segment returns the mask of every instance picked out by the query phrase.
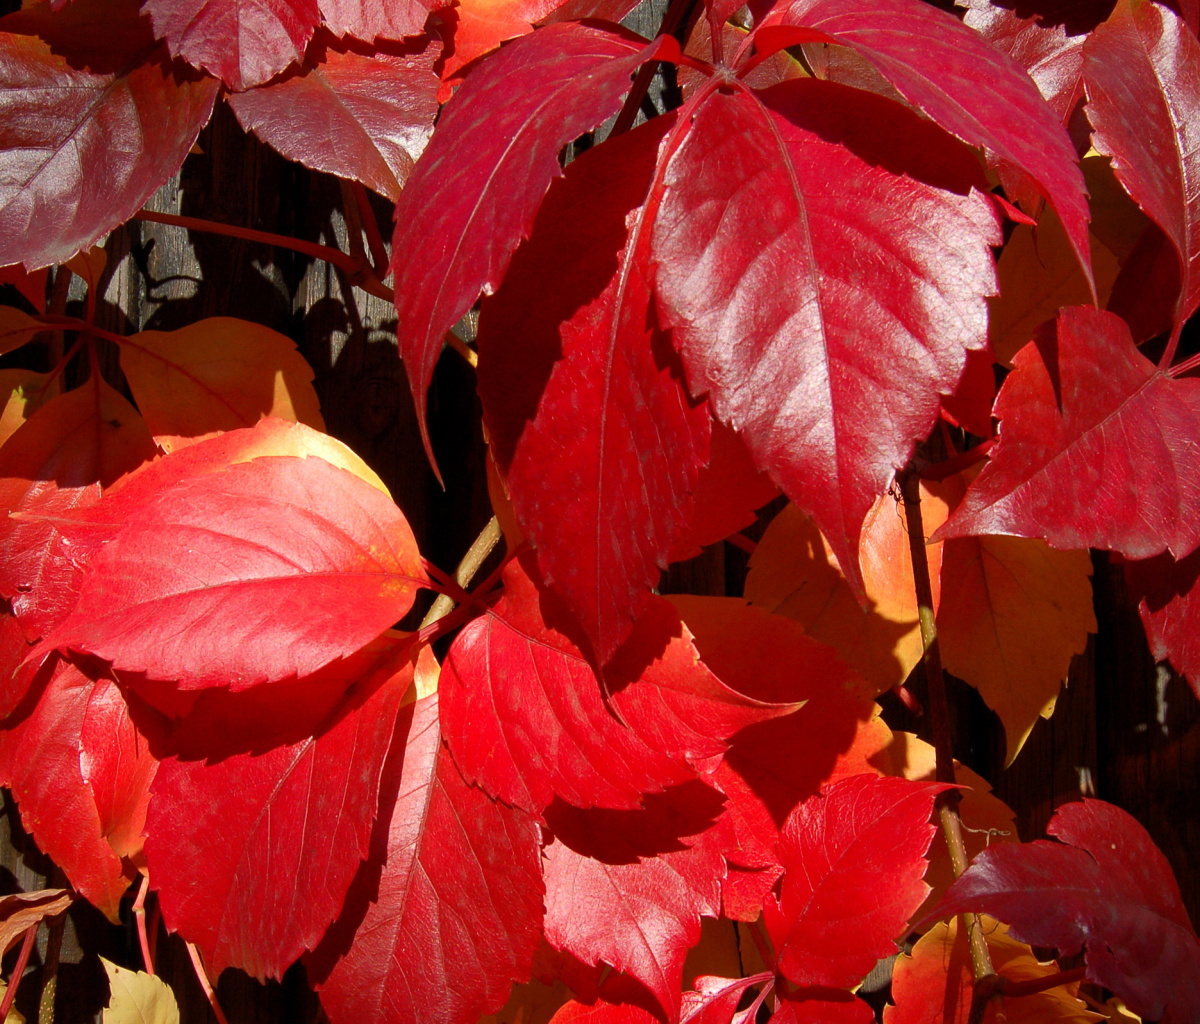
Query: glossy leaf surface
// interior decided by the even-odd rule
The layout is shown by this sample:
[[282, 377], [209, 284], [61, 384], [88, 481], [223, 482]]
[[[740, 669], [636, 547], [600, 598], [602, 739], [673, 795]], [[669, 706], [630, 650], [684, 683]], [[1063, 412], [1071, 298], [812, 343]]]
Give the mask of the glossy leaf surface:
[[145, 0], [145, 9], [153, 22], [155, 35], [166, 40], [171, 54], [211, 73], [231, 89], [241, 90], [262, 84], [301, 58], [320, 17], [316, 0]]
[[935, 913], [941, 915], [968, 909], [982, 911], [1008, 923], [1013, 937], [1037, 946], [1054, 946], [1069, 956], [1086, 946], [1085, 960], [1089, 979], [1113, 990], [1140, 1016], [1182, 1022], [1200, 1014], [1200, 945], [1182, 903], [1177, 883], [1167, 862], [1140, 824], [1124, 811], [1100, 800], [1085, 800], [1060, 807], [1046, 830], [1062, 843], [1036, 842], [1017, 846], [1008, 844], [985, 851], [951, 888]]
[[378, 38], [395, 40], [419, 34], [423, 31], [430, 10], [444, 5], [444, 0], [317, 0], [324, 25], [337, 36], [347, 35], [370, 43]]
[[[481, 292], [496, 288], [520, 239], [528, 234], [537, 207], [552, 179], [561, 173], [556, 156], [561, 146], [614, 112], [628, 87], [630, 74], [653, 52], [637, 37], [604, 29], [569, 24], [552, 26], [514, 42], [470, 79], [446, 107], [434, 139], [423, 154], [397, 206], [392, 264], [399, 321], [399, 344], [408, 372], [420, 423], [425, 431], [426, 393], [445, 333], [469, 308]], [[470, 136], [475, 143], [464, 152], [457, 139]]]
[[[1170, 379], [1134, 348], [1126, 326], [1115, 316], [1083, 307], [1070, 307], [1018, 355], [994, 407], [1001, 422], [999, 443], [962, 503], [937, 536], [944, 538], [974, 534], [1007, 534], [1043, 538], [1060, 549], [1109, 548], [1135, 558], [1152, 556], [1167, 548], [1180, 558], [1200, 544], [1200, 471], [1189, 453], [1200, 428], [1200, 382], [1189, 378]], [[1150, 463], [1163, 467], [1155, 488], [1142, 487], [1141, 468]]]
[[358, 181], [395, 202], [433, 128], [438, 80], [431, 69], [440, 52], [435, 45], [402, 56], [380, 53], [369, 56], [325, 46], [304, 66], [257, 88], [229, 95], [228, 100], [242, 126], [285, 156], [310, 168]]
[[759, 97], [746, 91], [714, 92], [693, 112], [690, 130], [664, 171], [664, 193], [652, 240], [660, 304], [682, 353], [692, 393], [708, 394], [718, 417], [741, 432], [755, 460], [818, 524], [859, 589], [856, 553], [862, 518], [936, 417], [939, 393], [952, 391], [964, 371], [967, 350], [986, 344], [986, 297], [995, 287], [989, 244], [996, 239], [994, 212], [972, 189], [979, 169], [957, 143], [892, 102], [829, 83], [803, 79], [778, 86]]
[[[116, 668], [176, 681], [181, 690], [228, 686], [235, 690], [309, 673], [357, 649], [403, 616], [426, 579], [408, 523], [391, 501], [369, 484], [320, 458], [269, 457], [230, 466], [221, 472], [190, 477], [163, 489], [90, 561], [76, 608], [47, 644], [84, 650], [113, 662]], [[336, 621], [307, 614], [312, 606], [343, 609]]]
[[397, 744], [407, 735], [401, 763], [393, 762], [384, 779], [385, 808], [372, 841], [372, 856], [352, 885], [345, 910], [325, 942], [305, 963], [333, 1024], [349, 1024], [362, 1020], [447, 1022], [473, 1020], [504, 1005], [512, 981], [526, 981], [541, 932], [543, 887], [538, 855], [538, 830], [531, 817], [489, 799], [481, 790], [466, 785], [439, 740], [436, 697], [419, 700], [413, 713], [401, 715]]
[[[178, 169], [211, 112], [219, 84], [213, 79], [183, 76], [170, 68], [133, 5], [75, 1], [65, 13], [53, 16], [46, 5], [35, 6], [0, 21], [0, 91], [6, 112], [0, 131], [0, 265], [21, 262], [30, 269], [65, 260], [129, 218]], [[80, 48], [88, 57], [88, 67], [80, 67]]]

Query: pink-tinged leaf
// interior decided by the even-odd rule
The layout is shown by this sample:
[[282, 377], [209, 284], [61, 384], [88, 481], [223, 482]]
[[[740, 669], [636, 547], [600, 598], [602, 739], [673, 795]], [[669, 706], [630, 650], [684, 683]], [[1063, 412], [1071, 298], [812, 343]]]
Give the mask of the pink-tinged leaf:
[[903, 97], [939, 125], [973, 146], [983, 146], [996, 158], [1027, 172], [1058, 212], [1077, 255], [1090, 280], [1090, 255], [1087, 234], [1088, 210], [1082, 175], [1077, 165], [1075, 149], [1057, 117], [1022, 68], [1006, 54], [983, 40], [946, 12], [918, 0], [875, 0], [868, 7], [854, 0], [792, 0], [767, 18], [755, 36], [759, 50], [788, 45], [790, 31], [817, 32], [827, 41], [849, 46], [869, 60]]
[[436, 695], [416, 702], [410, 724], [402, 714], [398, 736], [408, 735], [402, 759], [394, 753], [385, 775], [384, 802], [369, 857], [352, 886], [343, 913], [320, 948], [305, 961], [332, 1024], [356, 1024], [363, 1021], [421, 1021], [430, 1024], [460, 1024], [496, 1010], [506, 1002], [511, 982], [528, 980], [541, 933], [543, 885], [539, 860], [539, 833], [532, 817], [489, 799], [481, 790], [466, 785], [439, 739]]
[[1084, 49], [1089, 121], [1093, 127], [1093, 145], [1100, 152], [1111, 157], [1114, 171], [1137, 203], [1170, 238], [1182, 266], [1182, 286], [1174, 309], [1177, 330], [1200, 304], [1200, 41], [1177, 15], [1154, 2], [1119, 0], [1110, 18], [1091, 34]]
[[637, 979], [651, 991], [673, 1021], [679, 1015], [684, 955], [700, 938], [700, 915], [718, 917], [724, 862], [714, 841], [713, 820], [721, 813], [721, 795], [698, 780], [646, 798], [643, 810], [579, 810], [558, 801], [545, 811], [553, 841], [545, 849], [546, 907], [545, 935], [550, 944], [592, 964], [602, 960]]
[[17, 713], [6, 721], [0, 733], [0, 783], [11, 788], [20, 810], [22, 823], [40, 848], [65, 872], [73, 887], [116, 924], [120, 900], [129, 885], [121, 860], [103, 836], [103, 828], [92, 792], [81, 773], [80, 736], [95, 683], [66, 660], [44, 667], [33, 692]]
[[[372, 485], [323, 459], [281, 456], [235, 464], [218, 473], [188, 478], [161, 490], [90, 560], [75, 609], [44, 643], [46, 647], [81, 649], [112, 662], [116, 669], [174, 681], [181, 690], [223, 687], [237, 689], [308, 674], [357, 650], [403, 616], [426, 579], [412, 533], [400, 510]], [[337, 616], [312, 615], [312, 608], [337, 608]]]
[[778, 1007], [770, 1019], [769, 1024], [870, 1024], [876, 1018], [870, 1005], [848, 992], [842, 993], [826, 990], [807, 992], [803, 989], [789, 993], [781, 990]]
[[1139, 1016], [1180, 1024], [1200, 1018], [1200, 945], [1183, 905], [1179, 889], [1168, 862], [1139, 823], [1119, 808], [1098, 800], [1085, 800], [1059, 808], [1046, 831], [1062, 843], [1005, 844], [983, 851], [947, 893], [934, 915], [943, 916], [968, 910], [985, 912], [1009, 924], [1012, 937], [1035, 946], [1053, 946], [1069, 957], [1086, 946], [1085, 961], [1089, 980], [1113, 990]]
[[924, 856], [936, 829], [929, 821], [935, 798], [948, 786], [864, 774], [840, 780], [796, 809], [782, 828], [779, 853], [785, 870], [780, 900], [767, 900], [763, 915], [778, 954], [777, 968], [796, 985], [850, 988], [857, 985], [880, 958], [895, 952], [895, 942], [929, 891], [922, 879], [928, 864]]
[[684, 992], [679, 1024], [745, 1024], [746, 1018], [738, 1019], [737, 1007], [743, 993], [753, 985], [764, 985], [772, 981], [773, 976], [769, 973], [762, 973], [748, 977], [733, 979], [711, 976], [698, 976], [694, 980], [695, 991]]
[[667, 338], [654, 327], [646, 268], [653, 204], [641, 206], [654, 171], [666, 119], [658, 120], [583, 154], [551, 188], [539, 211], [530, 240], [517, 252], [501, 289], [482, 306], [479, 324], [479, 387], [494, 454], [524, 534], [535, 547], [543, 576], [564, 598], [589, 639], [598, 661], [605, 664], [628, 635], [691, 515], [699, 470], [709, 459], [709, 409], [688, 399], [680, 366]]
[[441, 48], [432, 43], [401, 56], [380, 52], [369, 57], [324, 46], [309, 55], [305, 65], [255, 89], [229, 95], [228, 100], [241, 125], [286, 157], [310, 168], [356, 180], [395, 202], [433, 129], [439, 81], [432, 68]]
[[0, 506], [10, 513], [0, 521], [0, 593], [11, 600], [12, 609], [30, 641], [45, 635], [73, 608], [82, 575], [52, 518], [95, 504], [102, 489], [156, 454], [156, 449], [144, 421], [128, 402], [103, 381], [94, 381], [49, 401], [13, 434], [0, 452]]
[[320, 20], [317, 0], [145, 0], [144, 9], [150, 15], [156, 38], [165, 39], [171, 54], [211, 73], [233, 90], [242, 90], [264, 83], [304, 56], [305, 48]]
[[952, 393], [963, 374], [968, 350], [986, 345], [986, 297], [996, 287], [990, 245], [999, 240], [993, 208], [972, 186], [983, 183], [975, 156], [936, 127], [891, 101], [832, 83], [798, 79], [757, 95], [741, 89], [711, 94], [692, 115], [690, 131], [669, 162], [653, 243], [660, 303], [682, 352], [692, 393], [707, 393], [719, 418], [739, 431], [755, 459], [795, 502], [813, 515], [843, 565], [857, 568], [856, 547], [865, 513], [935, 422], [940, 394]]
[[1015, 10], [987, 0], [957, 0], [959, 6], [967, 7], [962, 21], [993, 46], [1008, 54], [1028, 73], [1062, 124], [1066, 124], [1075, 107], [1083, 97], [1083, 45], [1087, 34], [1108, 15], [1112, 1], [1051, 0], [1021, 11], [1035, 12], [1024, 18]]
[[412, 679], [411, 662], [387, 678], [366, 685], [344, 703], [327, 727], [311, 736], [255, 754], [240, 753], [213, 761], [167, 758], [160, 764], [146, 826], [146, 857], [167, 926], [198, 946], [214, 975], [233, 965], [260, 979], [280, 976], [300, 954], [315, 947], [338, 912], [360, 862], [366, 857], [379, 803], [381, 773], [393, 738], [400, 702]]
[[159, 763], [151, 748], [165, 739], [165, 726], [155, 714], [140, 708], [136, 723], [125, 697], [115, 684], [106, 679], [98, 679], [92, 687], [79, 732], [79, 758], [81, 775], [91, 791], [98, 813], [102, 833], [119, 857], [142, 863], [143, 834], [151, 788]]
[[443, 731], [463, 775], [505, 802], [539, 815], [556, 795], [574, 806], [630, 809], [640, 805], [643, 794], [695, 778], [695, 765], [725, 752], [727, 738], [747, 724], [788, 712], [792, 706], [761, 703], [730, 690], [702, 664], [686, 628], [668, 602], [655, 598], [622, 653], [604, 673], [613, 711], [606, 707], [597, 675], [568, 637], [553, 627], [570, 621], [552, 594], [540, 593], [516, 561], [505, 570], [505, 594], [495, 608], [463, 628], [446, 659], [440, 682]]
[[1200, 549], [1178, 562], [1165, 553], [1150, 560], [1125, 562], [1124, 571], [1131, 597], [1138, 602], [1138, 609], [1153, 656], [1158, 661], [1169, 661], [1190, 683], [1194, 692], [1200, 693], [1200, 589], [1196, 585], [1200, 572]]
[[444, 5], [445, 0], [317, 0], [324, 25], [336, 36], [350, 36], [368, 43], [378, 39], [397, 40], [422, 33], [430, 10]]
[[397, 206], [393, 253], [400, 350], [406, 364], [421, 427], [425, 434], [426, 392], [447, 330], [468, 310], [481, 291], [490, 292], [500, 284], [514, 248], [529, 232], [537, 207], [554, 177], [561, 173], [557, 155], [562, 146], [615, 112], [632, 74], [642, 62], [660, 54], [660, 48], [622, 30], [567, 24], [553, 25], [515, 41], [479, 68], [446, 106], [433, 139], [420, 158]]
[[[1014, 358], [1014, 367], [997, 398], [995, 413], [1000, 421], [1000, 435], [990, 460], [934, 540], [976, 534], [1007, 534], [1043, 538], [1058, 549], [1109, 548], [1133, 558], [1151, 557], [1168, 548], [1177, 558], [1189, 554], [1200, 542], [1200, 469], [1194, 457], [1194, 439], [1200, 435], [1200, 380], [1170, 379], [1135, 349], [1125, 324], [1117, 316], [1085, 307], [1068, 307]], [[1145, 485], [1145, 466], [1159, 466], [1153, 488]]]
[[45, 5], [33, 5], [0, 21], [0, 100], [6, 112], [0, 127], [0, 265], [21, 262], [29, 269], [62, 262], [131, 217], [179, 167], [210, 115], [219, 84], [209, 78], [186, 78], [167, 66], [165, 50], [155, 45], [148, 23], [132, 3], [96, 2], [74, 2], [66, 12], [54, 16]]

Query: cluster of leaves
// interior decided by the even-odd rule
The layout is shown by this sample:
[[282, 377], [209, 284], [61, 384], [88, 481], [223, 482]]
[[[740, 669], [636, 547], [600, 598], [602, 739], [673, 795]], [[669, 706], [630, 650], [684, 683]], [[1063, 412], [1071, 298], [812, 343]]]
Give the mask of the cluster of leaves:
[[[1095, 800], [1060, 809], [1049, 843], [984, 845], [956, 883], [929, 818], [953, 787], [929, 746], [885, 726], [874, 698], [902, 683], [923, 654], [918, 604], [936, 612], [942, 656], [1001, 716], [1013, 758], [1093, 629], [1087, 547], [1122, 555], [1156, 653], [1200, 681], [1193, 590], [1200, 568], [1200, 394], [1179, 338], [1200, 300], [1200, 57], [1194, 0], [1177, 11], [1147, 0], [1049, 4], [1030, 18], [991, 0], [971, 0], [956, 15], [914, 0], [713, 0], [651, 42], [615, 25], [633, 2], [355, 0], [47, 0], [0, 19], [0, 266], [30, 304], [0, 307], [3, 352], [64, 329], [77, 339], [50, 374], [5, 369], [2, 431], [0, 772], [29, 830], [82, 896], [113, 918], [132, 878], [148, 877], [168, 927], [197, 947], [208, 969], [277, 978], [300, 957], [331, 1021], [473, 1021], [513, 1003], [566, 1021], [746, 1021], [770, 1000], [776, 1022], [872, 1020], [855, 987], [898, 938], [954, 912], [993, 914], [987, 942], [1004, 981], [1047, 990], [1008, 1001], [1007, 1016], [1094, 1019], [1022, 941], [1086, 955], [1086, 974], [1143, 1015], [1182, 1022], [1200, 1015], [1200, 949], [1167, 864], [1132, 818]], [[122, 337], [44, 309], [46, 265], [85, 279], [93, 309], [103, 233], [128, 220], [183, 161], [218, 99], [280, 153], [373, 189], [397, 203], [391, 263], [400, 345], [420, 412], [446, 333], [480, 297], [477, 374], [508, 558], [472, 592], [423, 560], [409, 525], [374, 472], [323, 430], [309, 370], [286, 337], [228, 318]], [[965, 936], [941, 923], [898, 965], [885, 1021], [968, 1019], [972, 975]], [[781, 490], [790, 500], [755, 551], [744, 600], [658, 596], [660, 569], [740, 530]], [[761, 971], [684, 977], [704, 917], [752, 923]], [[889, 491], [899, 471], [920, 472], [930, 595]], [[964, 768], [961, 817], [982, 835], [1011, 831], [1011, 814]], [[682, 104], [630, 130], [641, 87], [659, 61], [675, 66]], [[394, 630], [423, 587], [441, 591], [459, 608], [412, 634]], [[119, 345], [128, 399], [99, 376], [99, 337]], [[562, 147], [619, 113], [610, 136], [562, 170]], [[60, 394], [63, 367], [79, 352], [92, 361], [84, 386]], [[931, 434], [945, 459], [912, 461]], [[429, 643], [457, 630], [440, 666]]]

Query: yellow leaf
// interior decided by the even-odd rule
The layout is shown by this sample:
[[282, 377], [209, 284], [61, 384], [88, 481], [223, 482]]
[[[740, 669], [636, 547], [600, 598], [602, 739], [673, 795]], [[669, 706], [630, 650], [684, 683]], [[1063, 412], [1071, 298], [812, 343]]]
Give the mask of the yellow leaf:
[[1039, 716], [1049, 718], [1073, 656], [1084, 651], [1088, 633], [1097, 629], [1092, 602], [1090, 557], [1086, 551], [1057, 551], [1038, 539], [1002, 536], [951, 539], [944, 545], [942, 567], [942, 601], [936, 613], [944, 668], [974, 686], [1004, 724], [1007, 747], [1006, 763], [1013, 761]]
[[[810, 519], [790, 504], [772, 521], [751, 559], [744, 595], [751, 603], [800, 622], [811, 637], [829, 645], [870, 684], [869, 697], [902, 683], [923, 655], [907, 534], [902, 510], [891, 496], [883, 495], [864, 520], [859, 558], [869, 604], [865, 610], [848, 584], [832, 551]], [[922, 484], [923, 527], [927, 536], [945, 521], [949, 507], [941, 484]], [[936, 597], [941, 544], [926, 547]]]
[[[4, 1020], [4, 1024], [26, 1024], [26, 1018], [14, 1006], [9, 1008], [8, 1012]], [[2, 1002], [7, 991], [7, 983], [0, 981], [0, 1002]]]
[[108, 1006], [103, 1012], [103, 1024], [179, 1024], [179, 1012], [174, 995], [169, 987], [159, 978], [145, 973], [124, 969], [100, 958], [109, 979], [110, 987], [110, 1000]]
[[318, 430], [324, 429], [311, 369], [290, 339], [264, 326], [233, 318], [220, 317], [203, 320], [171, 332], [145, 331], [127, 338], [121, 349], [121, 365], [137, 403], [159, 445], [168, 452], [220, 431], [249, 427], [268, 416], [307, 424]]
[[[884, 1009], [883, 1024], [964, 1024], [968, 1019], [974, 980], [966, 934], [960, 935], [958, 919], [937, 925], [918, 941], [911, 954], [897, 957], [892, 980], [892, 1005]], [[1005, 1000], [1002, 996], [990, 1001], [983, 1019], [984, 1024], [1083, 1024], [1104, 1019], [1093, 1013], [1076, 997], [1079, 981], [1034, 994]], [[1007, 927], [985, 916], [982, 920], [995, 972], [1015, 982], [1039, 979], [1059, 972], [1056, 963], [1040, 964], [1029, 947], [1007, 936]]]
[[51, 386], [50, 375], [22, 369], [7, 369], [0, 372], [0, 446], [50, 398], [58, 392]]

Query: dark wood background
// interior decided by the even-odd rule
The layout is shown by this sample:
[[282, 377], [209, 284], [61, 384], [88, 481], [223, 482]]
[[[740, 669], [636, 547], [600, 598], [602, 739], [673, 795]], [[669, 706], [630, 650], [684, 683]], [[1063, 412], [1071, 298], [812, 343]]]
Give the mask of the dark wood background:
[[[290, 252], [151, 223], [133, 222], [110, 235], [99, 322], [110, 330], [171, 329], [214, 314], [246, 317], [293, 337], [312, 366], [328, 430], [362, 455], [383, 478], [413, 526], [423, 552], [436, 564], [450, 571], [491, 515], [486, 491], [484, 449], [472, 369], [449, 350], [439, 364], [430, 393], [430, 428], [447, 487], [438, 488], [423, 456], [408, 387], [394, 341], [395, 313], [389, 304], [350, 287], [338, 271]], [[1151, 659], [1119, 569], [1097, 555], [1094, 584], [1099, 631], [1075, 665], [1051, 721], [1039, 723], [1013, 768], [1003, 771], [1004, 738], [992, 714], [968, 686], [951, 680], [958, 757], [993, 781], [997, 794], [1016, 810], [1022, 839], [1040, 838], [1055, 806], [1084, 792], [1115, 802], [1143, 822], [1174, 866], [1194, 922], [1200, 909], [1200, 873], [1190, 851], [1200, 849], [1200, 708], [1185, 681]], [[345, 246], [340, 192], [336, 180], [284, 161], [239, 128], [223, 103], [179, 175], [156, 193], [151, 208]], [[97, 1020], [107, 992], [96, 954], [133, 968], [141, 963], [133, 925], [114, 927], [82, 904], [68, 915], [58, 973], [57, 1020], [66, 1024]], [[231, 1024], [313, 1021], [320, 1012], [297, 967], [282, 982], [260, 985], [231, 970], [220, 979], [219, 996]], [[6, 794], [0, 825], [0, 883], [6, 891], [31, 890], [55, 883], [55, 872], [24, 834], [12, 798]], [[740, 595], [747, 556], [723, 543], [665, 574], [663, 591]], [[158, 943], [159, 971], [180, 996], [184, 1023], [213, 1020], [179, 942], [163, 934]], [[17, 1007], [34, 1021], [47, 935], [43, 928]], [[925, 725], [889, 699], [886, 708], [892, 726], [922, 733]], [[653, 34], [661, 2], [636, 11], [633, 28]], [[376, 210], [383, 237], [390, 238], [390, 207], [380, 200]], [[105, 369], [121, 384], [114, 353], [109, 352]], [[12, 971], [15, 949], [4, 960], [4, 977]], [[916, 678], [911, 687], [922, 698], [923, 682]], [[69, 308], [82, 297], [72, 290]]]

